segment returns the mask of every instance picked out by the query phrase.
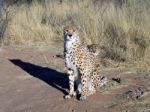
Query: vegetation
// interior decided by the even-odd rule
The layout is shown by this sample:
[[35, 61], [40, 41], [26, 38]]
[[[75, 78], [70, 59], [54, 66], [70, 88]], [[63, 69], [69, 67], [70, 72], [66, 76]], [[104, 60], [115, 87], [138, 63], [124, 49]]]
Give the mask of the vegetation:
[[100, 52], [102, 58], [117, 63], [119, 62], [121, 66], [149, 68], [150, 66], [150, 21], [150, 0], [51, 0], [43, 2], [34, 0], [27, 0], [28, 2], [21, 0], [19, 1], [7, 6], [3, 6], [0, 11], [1, 11], [0, 18], [3, 19], [3, 23], [1, 20], [0, 29], [1, 34], [0, 36], [2, 44], [25, 44], [29, 46], [38, 42], [43, 42], [46, 44], [51, 44], [52, 42], [56, 45], [63, 43], [63, 35], [62, 30], [64, 26], [71, 24], [77, 25], [80, 29], [80, 33], [82, 40], [89, 44], [98, 44], [101, 54]]

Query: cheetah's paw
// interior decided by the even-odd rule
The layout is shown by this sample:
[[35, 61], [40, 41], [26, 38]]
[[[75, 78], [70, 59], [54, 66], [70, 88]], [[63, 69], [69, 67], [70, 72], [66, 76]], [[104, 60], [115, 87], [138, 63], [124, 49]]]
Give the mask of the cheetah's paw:
[[66, 99], [70, 99], [72, 97], [69, 95], [65, 95], [64, 98]]
[[82, 96], [78, 99], [81, 101], [82, 101], [86, 100], [86, 96]]
[[71, 94], [65, 95], [65, 97], [63, 98], [68, 99], [69, 99], [73, 97], [76, 97], [77, 93], [75, 91], [74, 93], [70, 95]]

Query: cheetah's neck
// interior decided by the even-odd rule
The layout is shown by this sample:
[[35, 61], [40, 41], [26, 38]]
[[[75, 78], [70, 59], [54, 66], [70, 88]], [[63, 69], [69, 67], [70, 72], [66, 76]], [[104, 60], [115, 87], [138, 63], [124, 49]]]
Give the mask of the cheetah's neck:
[[68, 52], [74, 50], [80, 46], [81, 44], [80, 40], [74, 42], [68, 41], [66, 41], [65, 44], [65, 52]]

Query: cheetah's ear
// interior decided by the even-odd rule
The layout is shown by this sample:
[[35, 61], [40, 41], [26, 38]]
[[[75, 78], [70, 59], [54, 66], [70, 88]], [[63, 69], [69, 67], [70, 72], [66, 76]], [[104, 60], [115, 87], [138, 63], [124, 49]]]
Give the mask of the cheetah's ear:
[[68, 32], [67, 27], [68, 29], [68, 26], [62, 25], [61, 29], [62, 29], [64, 35], [66, 32]]
[[77, 28], [78, 32], [81, 32], [81, 26], [78, 25], [76, 28]]

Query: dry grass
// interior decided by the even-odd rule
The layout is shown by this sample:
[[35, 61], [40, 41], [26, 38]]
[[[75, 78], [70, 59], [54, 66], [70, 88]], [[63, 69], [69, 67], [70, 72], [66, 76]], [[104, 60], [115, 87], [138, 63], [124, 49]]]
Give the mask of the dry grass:
[[37, 42], [43, 42], [48, 43], [55, 42], [56, 44], [63, 43], [63, 39], [62, 32], [63, 27], [69, 24], [74, 24], [80, 27], [81, 31], [81, 36], [82, 40], [89, 44], [93, 43], [98, 44], [101, 50], [102, 58], [112, 61], [113, 59], [115, 62], [119, 61], [120, 65], [118, 66], [122, 66], [141, 67], [149, 67], [150, 65], [150, 21], [149, 23], [150, 17], [150, 10], [149, 6], [150, 2], [147, 0], [139, 1], [141, 0], [127, 0], [122, 4], [116, 4], [108, 0], [105, 2], [94, 0], [72, 1], [74, 0], [66, 1], [61, 2], [56, 0], [57, 1], [51, 1], [45, 5], [35, 2], [29, 5], [30, 4], [13, 5], [9, 7], [13, 13], [13, 15], [5, 33], [4, 43], [22, 44], [31, 45]]

